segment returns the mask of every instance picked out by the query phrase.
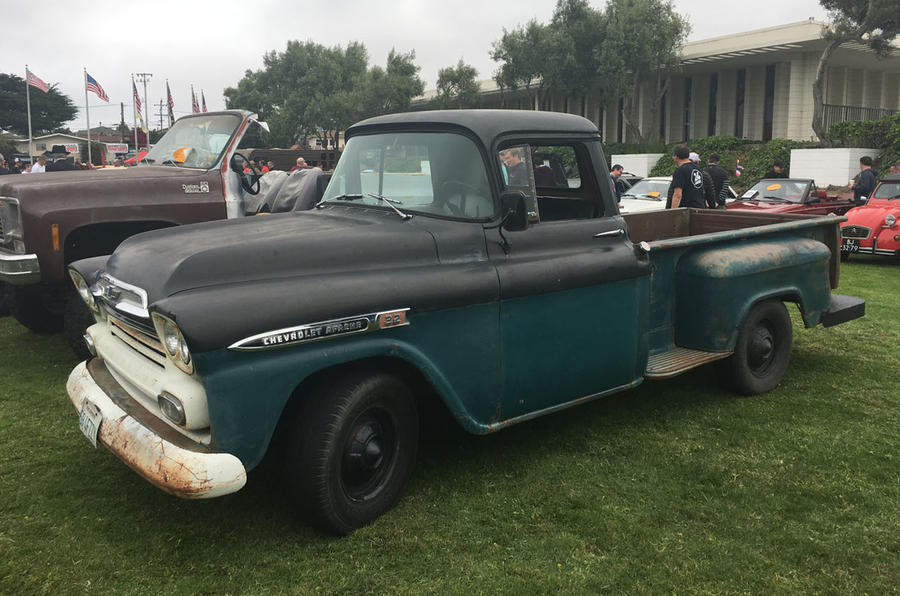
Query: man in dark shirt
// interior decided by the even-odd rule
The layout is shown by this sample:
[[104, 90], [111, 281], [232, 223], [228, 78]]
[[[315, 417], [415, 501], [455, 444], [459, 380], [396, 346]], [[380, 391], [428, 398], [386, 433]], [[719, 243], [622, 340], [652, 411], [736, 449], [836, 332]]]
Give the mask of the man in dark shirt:
[[520, 186], [528, 186], [529, 182], [525, 164], [521, 158], [520, 149], [516, 147], [500, 151], [500, 158], [505, 166], [507, 175], [507, 185], [511, 187]]
[[860, 166], [861, 172], [856, 183], [852, 187], [854, 194], [854, 204], [857, 206], [863, 205], [866, 199], [870, 197], [876, 185], [877, 174], [872, 168], [872, 159], [868, 156], [863, 156], [860, 160]]
[[714, 153], [709, 156], [708, 161], [708, 165], [704, 171], [709, 175], [713, 182], [714, 190], [714, 195], [716, 198], [715, 204], [709, 206], [721, 209], [725, 207], [726, 200], [729, 194], [729, 177], [727, 171], [720, 166], [720, 156]]
[[671, 191], [671, 204], [667, 204], [667, 208], [689, 207], [694, 208], [706, 208], [706, 202], [704, 197], [703, 178], [701, 170], [689, 159], [690, 152], [686, 145], [677, 145], [673, 152], [673, 159], [677, 165], [670, 187]]
[[611, 181], [613, 185], [617, 204], [621, 204], [622, 182], [620, 179], [624, 169], [622, 165], [618, 164], [614, 164], [611, 169], [610, 174]]
[[10, 171], [6, 166], [7, 166], [4, 155], [0, 153], [0, 175], [12, 174], [14, 172]]
[[784, 169], [785, 166], [783, 162], [779, 161], [775, 161], [771, 170], [766, 174], [765, 179], [770, 179], [787, 178], [788, 176]]

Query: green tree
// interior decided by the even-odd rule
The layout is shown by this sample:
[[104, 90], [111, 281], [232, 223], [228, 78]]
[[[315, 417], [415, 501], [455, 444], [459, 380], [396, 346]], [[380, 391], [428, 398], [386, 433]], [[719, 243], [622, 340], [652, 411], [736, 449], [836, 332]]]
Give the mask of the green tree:
[[548, 26], [539, 23], [535, 20], [531, 20], [527, 24], [508, 31], [504, 27], [502, 37], [493, 43], [490, 57], [501, 64], [494, 77], [501, 90], [510, 90], [525, 89], [534, 104], [540, 105], [543, 103], [549, 81], [552, 77], [547, 76], [550, 71], [550, 64], [546, 58], [551, 54], [553, 37]]
[[366, 117], [401, 111], [408, 108], [413, 97], [420, 95], [424, 92], [424, 82], [417, 76], [421, 68], [414, 63], [415, 52], [411, 51], [404, 54], [392, 49], [389, 54], [385, 68], [374, 66], [368, 71], [363, 88], [363, 113], [360, 115]]
[[826, 44], [819, 58], [813, 86], [813, 99], [814, 107], [812, 128], [820, 140], [829, 147], [833, 144], [824, 123], [824, 80], [828, 64], [835, 50], [844, 43], [855, 42], [868, 46], [880, 59], [890, 54], [892, 42], [900, 32], [900, 0], [820, 0], [820, 4], [829, 12], [830, 24], [822, 31]]
[[442, 108], [446, 109], [451, 108], [462, 109], [476, 106], [479, 98], [480, 89], [476, 79], [478, 72], [473, 66], [465, 64], [461, 58], [455, 66], [450, 66], [440, 69], [438, 73], [436, 103]]
[[[55, 84], [50, 86], [49, 92], [45, 93], [35, 88], [30, 88], [31, 116], [32, 131], [35, 136], [53, 131], [76, 116], [77, 110], [69, 97], [58, 92]], [[0, 128], [18, 133], [24, 136], [28, 135], [28, 124], [26, 102], [26, 84], [24, 79], [16, 75], [0, 73]]]
[[[605, 25], [604, 38], [597, 62], [609, 99], [624, 98], [624, 121], [630, 137], [642, 143], [655, 139], [658, 135], [657, 117], [661, 103], [669, 87], [671, 73], [678, 68], [680, 51], [690, 31], [690, 25], [686, 18], [676, 13], [671, 0], [609, 0], [605, 12]], [[639, 123], [640, 87], [648, 82], [652, 109], [645, 112], [643, 127]]]

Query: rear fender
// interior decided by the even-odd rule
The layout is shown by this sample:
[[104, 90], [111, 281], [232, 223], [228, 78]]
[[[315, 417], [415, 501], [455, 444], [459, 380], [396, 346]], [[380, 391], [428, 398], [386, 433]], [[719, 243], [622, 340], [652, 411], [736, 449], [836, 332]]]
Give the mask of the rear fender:
[[770, 299], [797, 302], [807, 328], [817, 325], [830, 304], [829, 266], [832, 251], [824, 244], [808, 238], [785, 239], [733, 243], [692, 251], [680, 259], [676, 269], [675, 342], [678, 346], [707, 351], [730, 351], [734, 349], [740, 327], [752, 307], [759, 302]]

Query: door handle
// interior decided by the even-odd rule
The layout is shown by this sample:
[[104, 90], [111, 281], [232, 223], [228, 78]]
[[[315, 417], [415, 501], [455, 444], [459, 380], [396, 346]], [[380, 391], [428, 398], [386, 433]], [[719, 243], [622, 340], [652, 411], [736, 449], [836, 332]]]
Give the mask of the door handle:
[[594, 238], [609, 237], [616, 237], [624, 235], [625, 231], [622, 229], [610, 230], [612, 231], [601, 232], [593, 235]]

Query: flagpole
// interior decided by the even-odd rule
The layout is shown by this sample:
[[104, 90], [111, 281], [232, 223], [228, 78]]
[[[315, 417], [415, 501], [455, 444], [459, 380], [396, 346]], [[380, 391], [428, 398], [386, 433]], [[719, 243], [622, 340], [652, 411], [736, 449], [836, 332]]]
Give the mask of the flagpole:
[[33, 161], [33, 152], [32, 129], [30, 105], [30, 94], [28, 76], [29, 71], [26, 63], [26, 93], [27, 113], [28, 123], [29, 145], [29, 161]]
[[[137, 108], [135, 100], [134, 93], [132, 95], [133, 111], [134, 129], [134, 133], [135, 155], [139, 152], [138, 138], [137, 129]], [[134, 83], [133, 72], [132, 75], [133, 90], [136, 88]]]
[[84, 83], [86, 118], [87, 123], [88, 149], [88, 166], [91, 167], [93, 166], [92, 162], [91, 147], [91, 131], [89, 115], [88, 95], [87, 86], [87, 79], [86, 68], [87, 67], [83, 68], [84, 74]]

